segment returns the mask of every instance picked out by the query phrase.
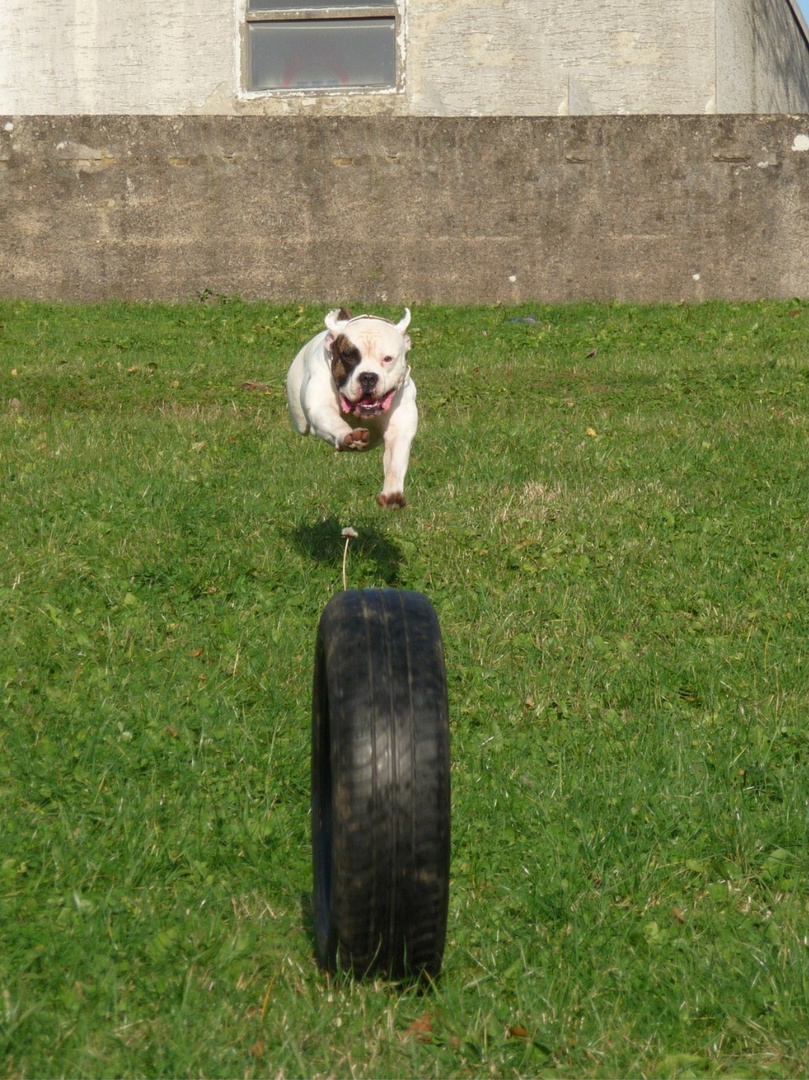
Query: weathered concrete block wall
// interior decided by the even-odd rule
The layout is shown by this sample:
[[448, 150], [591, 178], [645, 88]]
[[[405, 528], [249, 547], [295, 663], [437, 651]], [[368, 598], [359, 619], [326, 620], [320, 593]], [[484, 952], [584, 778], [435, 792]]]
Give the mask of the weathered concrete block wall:
[[204, 291], [283, 301], [476, 303], [613, 299], [639, 302], [807, 296], [809, 287], [809, 117], [735, 115], [521, 118], [0, 117], [0, 295], [65, 301], [190, 299]]

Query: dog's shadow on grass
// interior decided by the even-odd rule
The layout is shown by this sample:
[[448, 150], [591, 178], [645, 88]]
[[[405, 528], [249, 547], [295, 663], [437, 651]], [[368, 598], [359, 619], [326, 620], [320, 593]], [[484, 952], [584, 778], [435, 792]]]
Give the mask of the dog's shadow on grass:
[[[403, 552], [397, 543], [372, 526], [357, 526], [357, 537], [351, 539], [348, 557], [348, 582], [368, 580], [369, 565], [374, 579], [390, 587], [398, 587], [404, 557]], [[342, 567], [343, 555], [346, 541], [342, 534], [342, 527], [334, 517], [312, 524], [300, 524], [289, 530], [289, 539], [307, 557], [317, 563], [338, 568]]]

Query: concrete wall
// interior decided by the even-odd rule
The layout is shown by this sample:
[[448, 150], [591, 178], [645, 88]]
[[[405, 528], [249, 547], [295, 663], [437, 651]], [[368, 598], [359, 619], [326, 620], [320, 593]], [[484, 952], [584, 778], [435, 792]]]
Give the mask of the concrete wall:
[[242, 91], [240, 38], [246, 0], [117, 0], [101, 4], [95, 0], [1, 0], [0, 7], [0, 112], [15, 115], [127, 114], [396, 115], [423, 116], [576, 115], [741, 112], [809, 112], [809, 49], [789, 0], [496, 0], [398, 0], [401, 20], [401, 89], [374, 93], [273, 92], [250, 96]]
[[0, 5], [0, 113], [24, 114], [181, 114], [204, 106], [218, 84], [227, 84], [232, 99], [236, 76], [234, 64], [236, 24], [232, 0], [213, 0], [209, 3], [181, 0], [168, 4], [161, 0], [38, 0], [1, 0]]
[[786, 3], [775, 3], [771, 0], [716, 0], [717, 86], [716, 111], [736, 113], [790, 113], [809, 112], [809, 32], [796, 10]]
[[714, 96], [715, 65], [713, 3], [708, 0], [669, 0], [665, 3], [643, 3], [638, 0], [614, 0], [610, 4], [568, 0], [540, 3], [535, 0], [513, 0], [508, 4], [482, 3], [478, 0], [436, 0], [412, 5], [408, 18], [415, 56], [407, 57], [412, 113], [435, 115], [573, 115], [643, 113], [703, 113]]
[[0, 119], [0, 295], [70, 301], [190, 299], [206, 290], [252, 298], [339, 303], [568, 301], [581, 298], [638, 302], [806, 296], [809, 287], [809, 117], [646, 117], [431, 119], [415, 118], [41, 117]]

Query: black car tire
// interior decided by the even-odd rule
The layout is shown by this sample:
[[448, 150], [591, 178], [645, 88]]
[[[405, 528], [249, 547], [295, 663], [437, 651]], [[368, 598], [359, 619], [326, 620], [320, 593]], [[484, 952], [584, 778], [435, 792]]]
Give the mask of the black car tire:
[[316, 956], [327, 971], [346, 970], [356, 975], [379, 974], [394, 979], [412, 976], [435, 979], [441, 967], [447, 925], [450, 843], [450, 763], [446, 673], [440, 629], [434, 608], [422, 593], [390, 589], [368, 589], [339, 592], [326, 604], [318, 628], [314, 663], [312, 726], [312, 828]]

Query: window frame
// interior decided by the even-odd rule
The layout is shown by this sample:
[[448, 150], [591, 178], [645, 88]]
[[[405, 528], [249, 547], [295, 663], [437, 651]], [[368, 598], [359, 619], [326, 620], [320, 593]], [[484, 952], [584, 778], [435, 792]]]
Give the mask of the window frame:
[[[356, 0], [350, 3], [320, 7], [307, 6], [306, 1], [298, 5], [292, 0], [285, 6], [250, 9], [250, 0], [241, 0], [240, 35], [240, 79], [239, 96], [247, 100], [281, 97], [316, 97], [386, 95], [397, 94], [403, 91], [404, 52], [402, 39], [403, 25], [402, 8], [403, 0], [382, 0], [376, 3], [371, 0]], [[296, 87], [276, 87], [253, 89], [248, 86], [250, 71], [250, 25], [259, 24], [322, 21], [320, 20], [345, 21], [370, 18], [393, 19], [394, 45], [394, 79], [393, 84], [382, 86]]]

